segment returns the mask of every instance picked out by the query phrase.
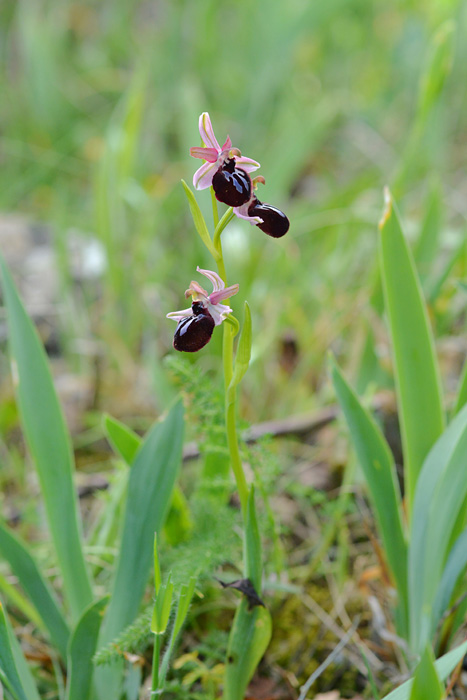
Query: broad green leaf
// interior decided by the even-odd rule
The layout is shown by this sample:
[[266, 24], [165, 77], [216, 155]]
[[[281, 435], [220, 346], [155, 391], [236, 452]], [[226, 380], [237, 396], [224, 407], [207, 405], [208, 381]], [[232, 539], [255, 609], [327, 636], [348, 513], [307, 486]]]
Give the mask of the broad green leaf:
[[[181, 460], [183, 441], [183, 406], [179, 401], [163, 421], [155, 424], [146, 437], [136, 456], [130, 471], [122, 536], [111, 600], [101, 630], [101, 644], [109, 643], [127, 626], [132, 622], [138, 612], [151, 567], [153, 556], [154, 532], [159, 532], [165, 520]], [[117, 697], [120, 678], [119, 669], [103, 668], [96, 673], [100, 697], [104, 700], [109, 697]]]
[[105, 434], [113, 449], [124, 461], [126, 464], [131, 465], [141, 444], [142, 440], [137, 434], [121, 422], [109, 415], [105, 415], [103, 422]]
[[108, 602], [110, 596], [105, 596], [85, 609], [70, 637], [68, 653], [67, 680], [65, 700], [87, 700], [91, 694], [94, 666], [92, 660], [97, 648], [98, 637], [104, 609]]
[[218, 258], [218, 254], [210, 237], [209, 232], [200, 208], [193, 193], [184, 180], [181, 181], [187, 198], [194, 223], [197, 231], [201, 239], [215, 260]]
[[467, 449], [467, 405], [455, 418], [429, 453], [421, 472], [415, 495], [408, 559], [409, 563], [410, 640], [412, 651], [420, 653], [430, 638], [438, 622], [433, 616], [434, 611], [433, 604], [449, 552], [449, 544], [460, 534], [454, 530], [460, 525], [457, 517], [467, 495], [467, 482], [465, 478], [465, 456]]
[[247, 517], [245, 529], [244, 552], [245, 572], [245, 577], [251, 580], [258, 595], [261, 595], [262, 580], [262, 565], [261, 542], [256, 516], [255, 503], [254, 487], [251, 486], [248, 499], [247, 513]]
[[57, 648], [64, 661], [66, 657], [66, 652], [69, 634], [69, 630], [52, 589], [41, 573], [37, 564], [29, 552], [25, 543], [23, 543], [17, 535], [13, 534], [6, 525], [0, 522], [0, 553], [9, 563], [12, 571], [33, 604], [50, 636]]
[[336, 393], [350, 430], [353, 443], [368, 486], [380, 535], [382, 539], [387, 560], [394, 577], [399, 594], [401, 607], [406, 611], [407, 599], [407, 546], [402, 522], [401, 505], [401, 498], [393, 456], [383, 435], [373, 418], [361, 404], [357, 396], [347, 383], [335, 362], [331, 359], [331, 374]]
[[413, 683], [410, 695], [410, 700], [442, 700], [444, 694], [444, 690], [439, 679], [434, 663], [434, 656], [431, 647], [427, 646], [419, 664], [415, 672]]
[[398, 216], [390, 192], [386, 190], [386, 207], [380, 226], [380, 261], [386, 311], [388, 318], [394, 358], [394, 365], [404, 458], [404, 465], [409, 515], [411, 511], [417, 481], [424, 459], [444, 429], [444, 414], [439, 370], [435, 354], [434, 344], [421, 289], [411, 254], [402, 232]]
[[237, 609], [229, 638], [227, 653], [223, 700], [243, 700], [247, 686], [268, 646], [272, 631], [272, 624], [269, 610], [261, 606], [256, 606], [249, 610], [247, 600], [243, 599]]
[[[441, 682], [445, 681], [449, 675], [463, 658], [467, 651], [467, 642], [464, 642], [459, 646], [441, 657], [434, 662], [434, 666]], [[414, 680], [410, 679], [404, 683], [386, 696], [385, 696], [384, 700], [410, 700], [410, 696]]]
[[6, 678], [11, 689], [15, 693], [18, 700], [40, 700], [36, 686], [28, 665], [19, 643], [16, 638], [2, 604], [0, 602], [0, 668]]
[[245, 300], [244, 309], [244, 322], [238, 344], [234, 367], [233, 375], [229, 387], [230, 390], [236, 387], [240, 382], [248, 369], [250, 361], [251, 353], [252, 338], [251, 315], [248, 303]]
[[36, 331], [21, 302], [10, 274], [1, 256], [0, 267], [2, 271], [4, 296], [8, 315], [9, 338], [12, 356], [18, 377], [17, 389], [18, 401], [25, 435], [36, 465], [49, 524], [63, 578], [65, 594], [69, 602], [73, 617], [77, 618], [81, 612], [92, 600], [91, 586], [82, 551], [81, 526], [78, 514], [77, 499], [73, 483], [73, 460], [70, 439], [55, 391], [45, 352]]

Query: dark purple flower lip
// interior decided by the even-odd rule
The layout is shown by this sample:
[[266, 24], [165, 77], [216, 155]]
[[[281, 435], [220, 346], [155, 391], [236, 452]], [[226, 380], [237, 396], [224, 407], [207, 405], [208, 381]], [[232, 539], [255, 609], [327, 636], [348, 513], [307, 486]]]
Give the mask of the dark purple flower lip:
[[288, 217], [279, 209], [271, 205], [263, 203], [254, 195], [252, 201], [249, 205], [248, 210], [248, 216], [253, 217], [259, 217], [263, 221], [255, 225], [268, 235], [275, 238], [279, 238], [285, 235], [289, 229], [290, 225]]
[[215, 325], [214, 320], [209, 312], [199, 300], [192, 303], [192, 315], [184, 318], [179, 321], [174, 335], [173, 344], [175, 350], [187, 352], [196, 352], [203, 348], [211, 339]]
[[237, 207], [249, 201], [252, 193], [252, 184], [251, 179], [247, 172], [241, 168], [237, 168], [234, 158], [228, 158], [225, 162], [215, 173], [212, 180], [212, 184], [217, 200], [229, 206]]

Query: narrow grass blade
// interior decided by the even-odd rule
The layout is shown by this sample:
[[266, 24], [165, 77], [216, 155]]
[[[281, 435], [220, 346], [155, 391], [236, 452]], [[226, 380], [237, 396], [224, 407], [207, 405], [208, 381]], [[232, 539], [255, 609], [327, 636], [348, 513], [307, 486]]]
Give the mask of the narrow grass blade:
[[[179, 401], [163, 421], [156, 424], [146, 437], [133, 463], [130, 473], [122, 538], [111, 600], [106, 615], [101, 633], [101, 645], [111, 642], [126, 626], [132, 622], [138, 611], [151, 567], [153, 555], [154, 532], [159, 532], [166, 516], [181, 461], [183, 441], [183, 407]], [[119, 673], [109, 669], [100, 669], [97, 675], [99, 686], [99, 694], [101, 698], [117, 695]]]
[[459, 382], [458, 394], [456, 404], [454, 410], [454, 416], [467, 404], [467, 358], [464, 363], [464, 364]]
[[436, 257], [439, 251], [439, 241], [441, 230], [442, 194], [440, 185], [438, 179], [431, 184], [426, 206], [426, 212], [419, 237], [414, 252], [414, 256], [421, 279], [425, 279], [430, 271], [430, 268]]
[[15, 662], [11, 645], [8, 626], [7, 626], [5, 614], [3, 610], [3, 606], [0, 605], [0, 667], [8, 684], [8, 688], [17, 700], [29, 700], [22, 685]]
[[[434, 662], [434, 666], [441, 682], [445, 681], [449, 675], [463, 658], [467, 651], [467, 642], [464, 642], [459, 646], [441, 657]], [[414, 681], [413, 678], [404, 683], [385, 697], [384, 700], [410, 700], [410, 695]]]
[[133, 431], [121, 422], [109, 415], [105, 415], [103, 422], [104, 430], [107, 438], [115, 452], [123, 459], [126, 464], [131, 465], [143, 440]]
[[[246, 688], [269, 643], [272, 632], [271, 616], [267, 608], [258, 605], [250, 609], [248, 601], [243, 599], [237, 609], [229, 638], [225, 676], [224, 695], [224, 700], [243, 700]], [[261, 593], [262, 559], [260, 538], [255, 509], [254, 488], [251, 487], [248, 498], [244, 551], [245, 569], [245, 577], [250, 579], [259, 596]]]
[[420, 654], [433, 633], [439, 620], [434, 618], [434, 602], [448, 555], [450, 543], [460, 534], [454, 530], [460, 526], [458, 516], [467, 496], [467, 482], [465, 478], [465, 455], [467, 451], [467, 405], [456, 417], [430, 452], [423, 467], [415, 495], [408, 560], [409, 564], [410, 642], [412, 650]]
[[371, 499], [373, 503], [376, 520], [390, 569], [394, 577], [399, 594], [401, 606], [405, 611], [407, 604], [407, 547], [402, 520], [401, 496], [397, 479], [394, 458], [384, 437], [373, 418], [360, 403], [359, 399], [347, 383], [333, 359], [331, 365], [331, 374], [338, 400], [347, 420], [354, 446], [368, 486]]
[[82, 551], [81, 530], [73, 481], [73, 460], [70, 439], [55, 391], [45, 352], [34, 327], [21, 302], [10, 274], [2, 258], [0, 258], [0, 266], [3, 278], [3, 288], [8, 317], [10, 345], [18, 376], [17, 394], [25, 434], [37, 468], [49, 524], [63, 578], [64, 588], [74, 618], [78, 617], [80, 613], [92, 599], [91, 586]]
[[244, 309], [244, 320], [236, 354], [233, 375], [228, 389], [231, 390], [237, 386], [241, 381], [249, 367], [251, 352], [252, 336], [251, 315], [248, 303], [245, 300]]
[[193, 193], [184, 180], [181, 181], [188, 201], [195, 227], [201, 239], [215, 260], [218, 260], [218, 254], [215, 248], [200, 208]]
[[380, 261], [386, 310], [388, 317], [392, 343], [404, 458], [404, 465], [408, 499], [408, 510], [410, 515], [418, 476], [425, 458], [432, 446], [441, 434], [444, 427], [444, 413], [439, 370], [435, 354], [434, 344], [420, 285], [410, 251], [404, 237], [391, 195], [386, 189], [386, 207], [380, 226]]
[[416, 670], [410, 696], [410, 700], [441, 700], [444, 696], [444, 690], [439, 679], [434, 663], [434, 656], [431, 647], [427, 647]]
[[29, 552], [25, 544], [0, 521], [0, 553], [9, 563], [12, 571], [18, 579], [22, 587], [35, 607], [43, 623], [63, 660], [66, 660], [66, 651], [69, 634], [69, 630], [52, 589], [42, 575], [37, 564]]
[[259, 596], [261, 592], [262, 583], [261, 579], [262, 575], [261, 541], [256, 516], [254, 486], [252, 486], [249, 493], [247, 511], [247, 517], [245, 529], [245, 543], [244, 550], [245, 572], [245, 577], [250, 579], [253, 584]]
[[5, 612], [2, 604], [0, 602], [0, 668], [6, 678], [11, 689], [18, 700], [40, 700], [36, 686], [28, 665]]
[[433, 620], [440, 620], [443, 614], [448, 608], [455, 587], [459, 577], [465, 569], [467, 565], [467, 530], [464, 530], [458, 538], [455, 543], [449, 554], [436, 595], [433, 607]]
[[96, 651], [99, 632], [104, 609], [108, 602], [110, 596], [105, 596], [88, 607], [83, 613], [71, 635], [68, 652], [67, 680], [65, 700], [88, 700], [91, 694], [94, 666], [92, 660]]
[[243, 700], [247, 686], [265, 651], [269, 644], [272, 632], [272, 625], [270, 613], [265, 607], [257, 606], [250, 610], [248, 608], [248, 602], [244, 598], [237, 609], [229, 638], [225, 676], [223, 700]]

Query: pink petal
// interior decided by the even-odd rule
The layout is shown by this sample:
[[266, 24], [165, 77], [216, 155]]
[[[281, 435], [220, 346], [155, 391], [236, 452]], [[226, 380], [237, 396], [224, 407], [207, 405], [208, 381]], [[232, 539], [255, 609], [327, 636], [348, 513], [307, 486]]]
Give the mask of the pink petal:
[[213, 291], [216, 292], [224, 289], [225, 285], [221, 278], [216, 272], [204, 269], [202, 269], [197, 265], [197, 272], [201, 273], [210, 280], [213, 286]]
[[219, 144], [214, 134], [210, 118], [208, 113], [205, 112], [200, 115], [199, 122], [199, 132], [202, 139], [205, 145], [212, 148], [216, 149], [218, 154], [221, 150]]
[[200, 286], [198, 282], [194, 281], [191, 281], [189, 289], [186, 290], [185, 294], [185, 298], [195, 295], [204, 299], [204, 300], [208, 300], [208, 294], [206, 290]]
[[216, 172], [218, 168], [217, 164], [208, 162], [202, 165], [194, 174], [193, 179], [193, 184], [196, 189], [200, 190], [205, 189], [211, 186], [212, 184], [213, 177]]
[[209, 162], [216, 162], [218, 157], [218, 153], [215, 148], [192, 147], [190, 150], [190, 154], [192, 157], [199, 158], [203, 159]]
[[246, 172], [250, 172], [255, 170], [259, 168], [260, 164], [252, 159], [242, 156], [238, 157], [235, 157], [236, 165], [239, 167], [243, 168]]
[[209, 297], [210, 303], [216, 305], [225, 299], [229, 298], [238, 293], [239, 289], [239, 285], [235, 284], [224, 289], [217, 291], [213, 291]]
[[225, 142], [222, 147], [222, 151], [229, 150], [231, 149], [232, 145], [231, 139], [228, 135], [227, 138]]

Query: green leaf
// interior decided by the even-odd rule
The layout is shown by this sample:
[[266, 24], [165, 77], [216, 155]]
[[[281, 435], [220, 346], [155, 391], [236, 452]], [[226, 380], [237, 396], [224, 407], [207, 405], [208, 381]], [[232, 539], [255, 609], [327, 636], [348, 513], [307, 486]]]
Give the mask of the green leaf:
[[[163, 421], [155, 424], [146, 437], [135, 459], [130, 472], [122, 537], [111, 599], [101, 631], [101, 644], [109, 643], [127, 626], [132, 622], [138, 612], [151, 567], [153, 556], [154, 532], [159, 532], [165, 520], [181, 460], [183, 441], [183, 405], [178, 401]], [[96, 675], [100, 696], [103, 700], [107, 697], [118, 697], [119, 672], [102, 668]]]
[[1, 256], [0, 265], [3, 277], [3, 288], [8, 317], [10, 345], [18, 376], [17, 395], [25, 435], [36, 465], [49, 524], [63, 578], [64, 588], [74, 618], [78, 617], [83, 609], [92, 601], [91, 586], [82, 551], [81, 529], [73, 480], [73, 460], [70, 439], [55, 391], [45, 352], [36, 331], [21, 302], [10, 274]]
[[410, 640], [412, 651], [421, 653], [434, 631], [439, 620], [434, 618], [434, 601], [448, 557], [450, 544], [459, 534], [455, 529], [460, 526], [457, 517], [464, 504], [467, 494], [467, 481], [465, 477], [465, 455], [467, 451], [467, 406], [465, 406], [452, 422], [430, 452], [421, 472], [415, 496], [408, 558], [409, 564]]
[[141, 444], [142, 440], [137, 434], [121, 422], [109, 415], [105, 415], [103, 420], [104, 430], [107, 438], [113, 449], [123, 460], [126, 464], [131, 465]]
[[444, 696], [444, 690], [439, 679], [434, 663], [434, 656], [431, 648], [427, 646], [418, 666], [415, 672], [414, 680], [410, 695], [410, 700], [441, 700]]
[[458, 394], [456, 403], [454, 411], [455, 416], [467, 403], [467, 358], [464, 363], [461, 375], [459, 382]]
[[434, 603], [432, 616], [434, 621], [440, 620], [442, 616], [449, 606], [453, 592], [459, 577], [465, 569], [467, 565], [467, 528], [459, 536], [450, 551], [448, 559], [444, 568], [441, 580], [439, 584]]
[[171, 574], [169, 574], [167, 583], [159, 587], [159, 588], [154, 605], [152, 619], [150, 629], [155, 634], [164, 634], [167, 627], [171, 611], [174, 586], [171, 580]]
[[104, 610], [109, 600], [109, 596], [105, 596], [85, 609], [70, 638], [68, 653], [67, 682], [65, 700], [87, 700], [91, 694], [94, 666], [92, 660], [97, 648], [98, 637]]
[[174, 639], [178, 635], [184, 623], [194, 594], [196, 583], [196, 578], [191, 576], [188, 584], [182, 584], [180, 591], [180, 595], [177, 610], [176, 617], [174, 623], [173, 633]]
[[188, 201], [192, 217], [197, 231], [202, 241], [213, 257], [216, 261], [218, 258], [218, 254], [210, 237], [208, 229], [200, 208], [193, 193], [184, 180], [181, 181]]
[[237, 609], [229, 638], [225, 675], [223, 700], [243, 700], [247, 686], [268, 646], [271, 637], [272, 629], [271, 617], [269, 611], [261, 606], [256, 606], [249, 610], [247, 600], [243, 599]]
[[251, 315], [248, 303], [245, 300], [244, 309], [244, 322], [238, 344], [233, 374], [229, 387], [229, 390], [233, 390], [240, 382], [248, 369], [251, 355], [252, 335]]
[[440, 378], [429, 321], [413, 259], [402, 232], [398, 216], [390, 192], [386, 190], [386, 207], [380, 226], [380, 261], [386, 310], [388, 317], [392, 344], [404, 459], [404, 465], [409, 514], [411, 510], [417, 481], [424, 459], [444, 429], [444, 414]]
[[3, 607], [0, 603], [0, 667], [8, 683], [8, 687], [18, 700], [29, 700], [22, 685], [20, 677], [17, 670], [12, 650], [10, 636]]
[[419, 119], [424, 120], [440, 95], [446, 80], [451, 71], [453, 60], [455, 44], [455, 23], [451, 20], [447, 20], [439, 29], [434, 37], [432, 53], [427, 69], [421, 81], [419, 100]]
[[251, 486], [248, 499], [247, 512], [247, 517], [245, 529], [245, 550], [244, 554], [245, 568], [245, 577], [250, 579], [253, 584], [258, 595], [261, 595], [262, 580], [262, 565], [261, 542], [256, 515], [255, 504], [254, 487]]
[[19, 582], [38, 612], [44, 625], [62, 657], [65, 661], [69, 634], [69, 630], [58, 604], [54, 592], [42, 575], [37, 564], [29, 552], [26, 545], [21, 541], [19, 537], [11, 532], [7, 526], [0, 521], [0, 553], [9, 563], [13, 573], [17, 576]]
[[439, 180], [434, 180], [431, 185], [426, 204], [426, 212], [419, 237], [414, 252], [414, 256], [420, 276], [423, 281], [426, 278], [430, 271], [431, 266], [439, 252], [439, 240], [441, 232], [442, 192], [440, 185]]
[[373, 418], [361, 404], [358, 398], [347, 383], [333, 359], [331, 359], [331, 374], [338, 400], [345, 415], [351, 434], [353, 443], [368, 486], [373, 505], [379, 532], [382, 539], [389, 566], [393, 574], [399, 594], [401, 606], [405, 611], [407, 604], [407, 546], [402, 521], [401, 497], [398, 484], [394, 459], [385, 439]]
[[[435, 661], [434, 666], [441, 682], [445, 681], [446, 679], [456, 666], [463, 658], [467, 651], [467, 642], [465, 642]], [[404, 683], [384, 698], [384, 700], [410, 700], [410, 696], [414, 680], [410, 679]]]
[[0, 668], [4, 675], [8, 683], [9, 687], [18, 700], [40, 700], [34, 680], [20, 646], [15, 636], [5, 612], [2, 604], [0, 602]]

